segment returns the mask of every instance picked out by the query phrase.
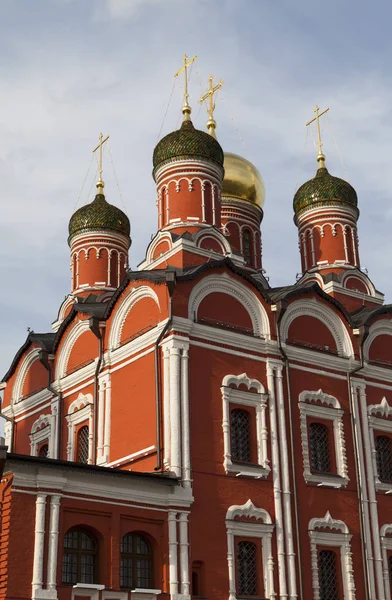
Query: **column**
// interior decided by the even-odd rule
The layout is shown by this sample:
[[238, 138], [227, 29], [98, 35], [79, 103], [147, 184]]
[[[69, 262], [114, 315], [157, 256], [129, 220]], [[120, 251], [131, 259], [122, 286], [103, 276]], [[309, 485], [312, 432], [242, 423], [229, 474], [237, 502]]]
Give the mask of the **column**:
[[106, 382], [102, 380], [99, 381], [98, 402], [98, 421], [97, 425], [98, 429], [97, 444], [97, 461], [99, 465], [102, 461], [103, 455], [103, 432], [104, 422], [103, 418], [104, 412], [104, 404], [105, 388]]
[[168, 516], [169, 547], [169, 579], [170, 595], [172, 596], [178, 594], [178, 571], [177, 548], [177, 528], [176, 511], [169, 511]]
[[33, 567], [32, 590], [32, 596], [34, 599], [42, 588], [43, 580], [43, 563], [44, 553], [45, 531], [46, 494], [38, 493], [36, 500], [36, 508], [35, 533]]
[[235, 575], [234, 552], [234, 537], [232, 529], [232, 525], [226, 521], [227, 527], [227, 538], [228, 550], [227, 557], [229, 576], [229, 600], [236, 600], [236, 579]]
[[190, 592], [189, 569], [189, 554], [188, 531], [188, 513], [183, 512], [179, 514], [179, 525], [180, 547], [180, 562], [181, 584], [181, 594], [188, 596]]
[[58, 547], [59, 525], [60, 503], [60, 495], [54, 495], [51, 497], [50, 512], [49, 539], [48, 561], [47, 566], [47, 585], [48, 589], [56, 590], [56, 577], [57, 569]]
[[171, 448], [171, 469], [179, 478], [181, 475], [181, 415], [180, 404], [181, 400], [180, 395], [180, 387], [181, 383], [180, 374], [180, 349], [173, 346], [170, 350], [170, 426]]
[[163, 355], [163, 420], [164, 452], [164, 464], [170, 469], [170, 445], [171, 447], [170, 438], [170, 349], [166, 347], [162, 349]]
[[182, 425], [182, 447], [183, 469], [183, 481], [185, 487], [191, 487], [191, 475], [190, 452], [190, 426], [189, 403], [189, 352], [188, 348], [183, 348], [181, 358], [181, 379], [182, 405], [181, 409]]
[[111, 380], [109, 379], [106, 383], [105, 413], [104, 434], [103, 459], [105, 463], [109, 462], [110, 454], [110, 446], [111, 424]]

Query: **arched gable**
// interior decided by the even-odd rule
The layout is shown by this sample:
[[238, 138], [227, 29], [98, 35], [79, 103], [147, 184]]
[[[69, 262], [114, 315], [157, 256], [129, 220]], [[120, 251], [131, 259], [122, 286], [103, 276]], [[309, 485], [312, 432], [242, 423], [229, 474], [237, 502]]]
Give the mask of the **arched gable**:
[[319, 320], [326, 326], [332, 335], [335, 342], [338, 354], [346, 357], [353, 356], [353, 347], [349, 333], [341, 318], [330, 308], [320, 301], [315, 299], [300, 299], [289, 305], [281, 321], [281, 333], [282, 341], [286, 342], [288, 335], [290, 326], [297, 317], [307, 315]]
[[193, 320], [203, 299], [211, 293], [218, 292], [231, 296], [240, 302], [247, 311], [252, 321], [252, 327], [255, 335], [270, 339], [270, 326], [268, 316], [266, 311], [262, 304], [255, 294], [244, 285], [230, 276], [226, 273], [216, 274], [205, 277], [194, 287], [190, 295], [188, 305], [188, 319]]
[[[157, 250], [159, 246], [166, 247], [165, 252], [169, 251], [172, 247], [172, 239], [170, 233], [166, 232], [159, 232], [153, 239], [148, 247], [146, 255], [146, 263], [149, 264], [159, 257]], [[165, 246], [162, 246], [164, 242], [165, 242]]]
[[381, 319], [371, 325], [368, 336], [365, 341], [364, 346], [364, 357], [366, 361], [372, 360], [376, 361], [379, 360], [388, 362], [392, 362], [392, 320]]
[[89, 320], [78, 320], [70, 330], [68, 334], [65, 334], [65, 338], [62, 345], [57, 358], [56, 373], [56, 379], [60, 379], [66, 375], [69, 358], [72, 350], [76, 342], [80, 336], [84, 333], [89, 330]]
[[18, 372], [16, 376], [14, 385], [12, 393], [11, 402], [19, 402], [23, 394], [23, 387], [29, 370], [35, 361], [39, 360], [39, 356], [40, 348], [33, 348], [27, 353], [21, 363], [20, 363]]
[[117, 310], [114, 316], [109, 335], [109, 349], [114, 349], [119, 346], [125, 321], [129, 313], [137, 302], [146, 298], [152, 298], [160, 311], [160, 306], [158, 297], [154, 290], [149, 287], [144, 285], [136, 288], [132, 288], [124, 297]]

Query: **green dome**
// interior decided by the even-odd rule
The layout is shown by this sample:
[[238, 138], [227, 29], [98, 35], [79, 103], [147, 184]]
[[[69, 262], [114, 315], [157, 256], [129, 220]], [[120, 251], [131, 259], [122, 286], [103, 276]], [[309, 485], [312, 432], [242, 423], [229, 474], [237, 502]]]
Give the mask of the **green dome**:
[[76, 211], [72, 216], [69, 223], [69, 234], [68, 243], [70, 243], [73, 237], [84, 232], [99, 230], [114, 231], [129, 237], [130, 233], [130, 223], [128, 217], [117, 207], [108, 203], [105, 198], [104, 194], [99, 193], [95, 197], [94, 201], [89, 204], [83, 206]]
[[223, 168], [224, 157], [222, 148], [215, 138], [208, 133], [195, 129], [191, 121], [186, 119], [182, 124], [180, 129], [170, 133], [160, 140], [154, 150], [153, 157], [153, 162], [154, 170], [161, 164], [173, 159], [190, 158], [200, 158], [213, 161]]
[[330, 175], [326, 167], [322, 166], [317, 171], [315, 177], [302, 185], [297, 191], [294, 197], [293, 205], [296, 216], [297, 215], [307, 209], [331, 205], [347, 205], [357, 209], [358, 200], [356, 192], [352, 186], [347, 182], [339, 178]]

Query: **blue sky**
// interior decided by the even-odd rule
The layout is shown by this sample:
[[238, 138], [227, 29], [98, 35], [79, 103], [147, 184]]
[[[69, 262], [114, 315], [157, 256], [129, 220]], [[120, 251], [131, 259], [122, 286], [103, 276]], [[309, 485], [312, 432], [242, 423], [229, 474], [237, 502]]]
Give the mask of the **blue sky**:
[[[105, 156], [104, 176], [108, 200], [127, 210], [132, 226], [131, 264], [135, 268], [142, 258], [157, 221], [151, 159], [173, 84], [173, 73], [180, 67], [183, 54], [199, 55], [191, 74], [190, 91], [195, 125], [203, 129], [207, 118], [197, 101], [212, 73], [226, 81], [217, 102], [218, 136], [224, 150], [242, 154], [257, 165], [266, 184], [265, 218], [262, 225], [264, 265], [272, 285], [292, 284], [300, 267], [296, 230], [292, 218], [292, 200], [297, 184], [313, 176], [316, 166], [312, 135], [306, 140], [305, 122], [312, 117], [315, 104], [330, 108], [330, 121], [323, 124], [326, 160], [331, 173], [348, 179], [358, 192], [361, 213], [359, 230], [361, 259], [375, 285], [392, 301], [391, 265], [392, 261], [390, 171], [392, 85], [390, 65], [391, 47], [390, 25], [392, 10], [389, 2], [382, 0], [371, 3], [337, 0], [321, 3], [303, 0], [47, 0], [0, 0], [2, 31], [0, 39], [0, 168], [2, 217], [0, 221], [0, 272], [3, 289], [0, 300], [0, 375], [4, 375], [29, 326], [36, 331], [49, 331], [61, 302], [70, 289], [69, 255], [66, 226], [75, 208], [100, 130], [110, 135], [110, 147], [123, 200], [121, 200], [108, 152]], [[176, 128], [181, 106], [180, 88], [176, 86], [161, 135]], [[78, 206], [92, 199], [95, 170], [91, 170]]]

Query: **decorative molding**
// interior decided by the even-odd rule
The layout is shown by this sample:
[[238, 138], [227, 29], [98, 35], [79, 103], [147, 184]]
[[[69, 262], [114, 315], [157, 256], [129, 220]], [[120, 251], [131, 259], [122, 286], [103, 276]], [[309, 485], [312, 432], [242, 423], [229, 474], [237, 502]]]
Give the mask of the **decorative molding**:
[[21, 402], [22, 393], [25, 380], [26, 380], [27, 374], [31, 366], [35, 361], [39, 359], [40, 348], [33, 348], [28, 352], [19, 366], [18, 372], [16, 377], [12, 392], [11, 403], [14, 404]]
[[[301, 438], [304, 468], [304, 478], [307, 483], [317, 483], [322, 486], [340, 488], [346, 486], [349, 482], [346, 450], [343, 421], [344, 411], [340, 408], [340, 404], [337, 399], [319, 390], [314, 392], [306, 391], [302, 392], [299, 397], [300, 420]], [[324, 420], [332, 421], [333, 425], [334, 444], [336, 460], [336, 475], [327, 475], [316, 473], [312, 473], [310, 463], [310, 455], [307, 420], [309, 416]], [[319, 399], [323, 405], [312, 403]]]
[[48, 441], [48, 458], [52, 458], [52, 450], [51, 429], [52, 415], [44, 415], [42, 414], [33, 424], [30, 435], [30, 452], [31, 456], [37, 456], [38, 446], [44, 441]]
[[56, 369], [56, 379], [60, 379], [66, 376], [67, 368], [71, 352], [76, 342], [82, 334], [89, 330], [89, 320], [77, 320], [73, 327], [65, 334], [65, 338], [58, 354]]
[[328, 511], [324, 518], [315, 518], [311, 519], [308, 526], [311, 550], [311, 568], [312, 574], [313, 596], [314, 600], [320, 600], [319, 570], [318, 561], [318, 551], [317, 546], [327, 546], [340, 548], [341, 568], [340, 570], [343, 582], [343, 596], [344, 600], [355, 600], [355, 587], [351, 548], [350, 541], [352, 537], [346, 524], [342, 521], [333, 519]]
[[152, 298], [160, 311], [160, 305], [158, 297], [154, 290], [148, 286], [143, 285], [138, 287], [129, 289], [120, 304], [115, 313], [109, 335], [109, 340], [108, 345], [111, 350], [115, 349], [120, 345], [121, 335], [125, 321], [129, 313], [137, 302], [146, 298]]
[[392, 524], [386, 524], [381, 527], [380, 532], [381, 546], [383, 574], [384, 586], [385, 586], [386, 598], [391, 598], [391, 585], [390, 572], [388, 560], [388, 554], [392, 549]]
[[369, 359], [369, 353], [371, 345], [376, 338], [380, 335], [387, 335], [392, 336], [392, 321], [390, 320], [383, 319], [378, 321], [371, 325], [369, 329], [369, 333], [364, 343], [363, 350], [364, 357], [367, 362]]
[[349, 333], [342, 320], [335, 314], [333, 310], [323, 305], [320, 305], [320, 301], [313, 299], [302, 299], [293, 302], [288, 308], [282, 319], [281, 326], [281, 333], [282, 339], [286, 344], [290, 325], [295, 319], [302, 316], [309, 316], [318, 319], [327, 327], [334, 338], [337, 348], [339, 356], [350, 357], [354, 356], [353, 348]]
[[263, 336], [270, 340], [270, 326], [267, 313], [257, 296], [244, 285], [228, 275], [227, 273], [206, 276], [193, 288], [189, 298], [188, 307], [188, 318], [193, 321], [195, 320], [199, 306], [203, 299], [211, 293], [221, 293], [226, 294], [234, 298], [241, 303], [248, 313], [251, 319], [254, 333], [257, 336]]
[[[230, 374], [224, 377], [221, 388], [222, 398], [222, 422], [224, 449], [224, 459], [223, 463], [226, 473], [231, 472], [246, 476], [253, 476], [257, 478], [264, 478], [268, 476], [271, 470], [269, 465], [267, 439], [268, 441], [268, 430], [266, 420], [267, 401], [268, 396], [265, 392], [264, 386], [257, 380], [251, 379], [244, 373], [238, 376]], [[233, 463], [231, 455], [230, 403], [238, 405], [249, 406], [255, 408], [256, 422], [257, 454], [257, 465], [250, 465]], [[238, 389], [241, 384], [247, 385], [248, 390], [255, 389], [256, 392], [245, 391]], [[234, 384], [238, 388], [229, 387]]]
[[385, 395], [380, 403], [381, 404], [373, 405], [369, 405], [367, 410], [369, 415], [373, 415], [377, 416], [380, 415], [381, 417], [388, 418], [392, 415], [392, 405], [391, 407], [385, 397]]
[[[263, 576], [264, 592], [266, 598], [275, 598], [274, 583], [274, 564], [272, 552], [272, 535], [274, 528], [271, 517], [266, 510], [256, 507], [250, 499], [244, 505], [240, 506], [234, 505], [227, 510], [226, 517], [227, 545], [228, 549], [227, 554], [229, 581], [229, 600], [237, 600], [236, 581], [236, 567], [235, 536], [247, 537], [260, 539], [262, 544], [262, 560], [261, 571]], [[255, 518], [263, 523], [248, 521], [235, 520], [235, 517]]]
[[[375, 432], [385, 432], [392, 436], [392, 420], [388, 418], [392, 411], [392, 409], [384, 397], [379, 405], [368, 405], [368, 412], [369, 437], [370, 447], [370, 452], [372, 459], [375, 487], [377, 491], [392, 492], [392, 482], [384, 482], [380, 480], [377, 467], [377, 454], [375, 446]], [[382, 416], [377, 416], [381, 414]]]
[[75, 430], [76, 426], [86, 421], [88, 422], [89, 432], [89, 449], [88, 464], [92, 464], [93, 452], [93, 411], [92, 394], [87, 394], [85, 395], [80, 393], [77, 399], [71, 403], [66, 418], [68, 425], [67, 461], [75, 461]]

